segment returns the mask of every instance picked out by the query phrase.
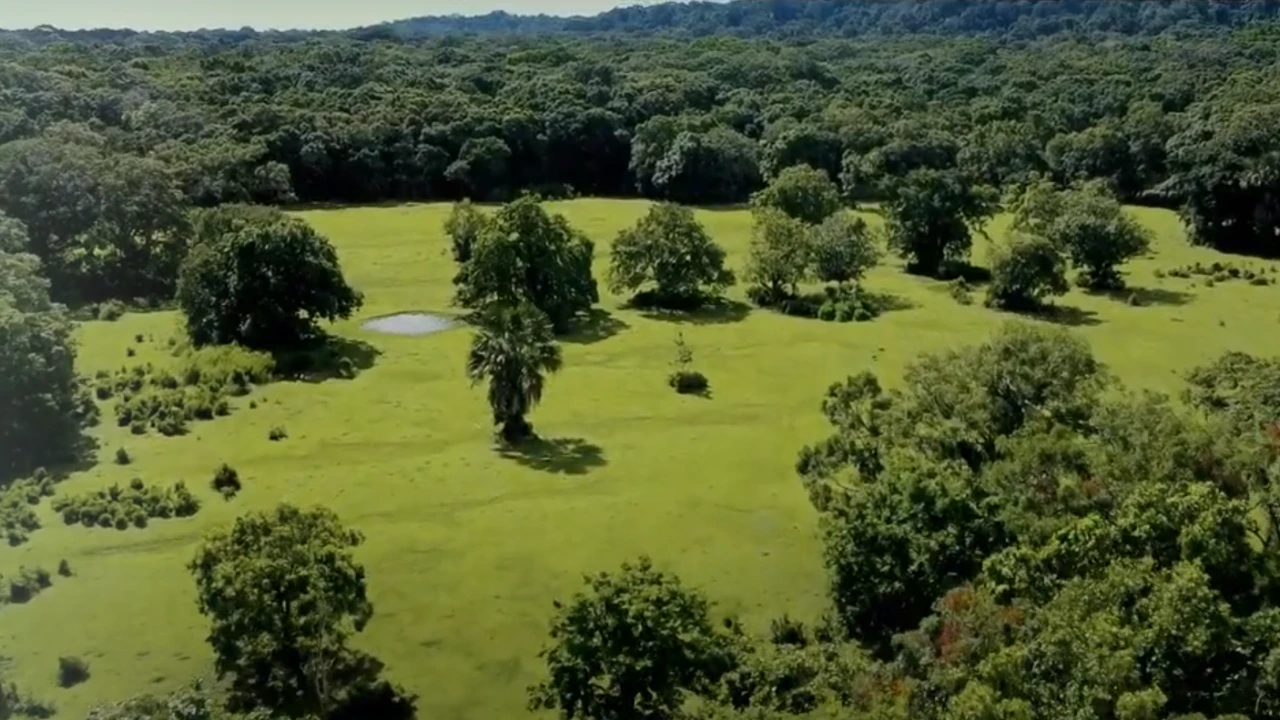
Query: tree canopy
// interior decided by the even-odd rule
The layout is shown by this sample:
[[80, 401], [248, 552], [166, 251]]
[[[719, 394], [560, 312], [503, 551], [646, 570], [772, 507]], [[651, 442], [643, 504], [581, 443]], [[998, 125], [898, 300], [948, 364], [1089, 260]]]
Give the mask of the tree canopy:
[[636, 292], [652, 283], [652, 304], [680, 307], [696, 306], [735, 282], [732, 271], [725, 268], [725, 250], [715, 243], [690, 209], [675, 204], [658, 204], [633, 227], [621, 232], [613, 244], [609, 274], [610, 288], [615, 293]]
[[237, 343], [256, 348], [269, 349], [284, 347], [315, 337], [319, 333], [318, 321], [348, 318], [363, 302], [362, 295], [347, 284], [332, 245], [305, 222], [277, 213], [241, 209], [231, 206], [214, 211], [202, 224], [212, 234], [201, 237], [182, 265], [178, 288], [178, 302], [186, 318], [188, 336], [197, 345]]

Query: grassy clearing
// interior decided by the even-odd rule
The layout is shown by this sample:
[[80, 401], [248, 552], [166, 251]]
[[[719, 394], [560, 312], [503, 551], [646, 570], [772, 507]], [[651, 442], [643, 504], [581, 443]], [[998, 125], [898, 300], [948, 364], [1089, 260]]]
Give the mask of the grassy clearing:
[[[69, 560], [76, 576], [59, 579], [30, 604], [0, 608], [0, 655], [13, 656], [14, 679], [75, 718], [94, 701], [172, 687], [211, 668], [186, 564], [201, 534], [250, 509], [286, 502], [327, 505], [369, 538], [362, 550], [377, 613], [360, 643], [388, 663], [392, 677], [420, 695], [421, 717], [465, 720], [522, 715], [525, 685], [536, 677], [551, 601], [577, 589], [580, 576], [647, 553], [759, 627], [776, 614], [813, 615], [821, 609], [824, 581], [814, 517], [791, 468], [798, 448], [823, 434], [818, 399], [831, 382], [868, 367], [892, 383], [915, 354], [980, 339], [1008, 316], [955, 302], [940, 283], [903, 275], [897, 262], [878, 268], [867, 281], [871, 290], [897, 295], [911, 305], [868, 324], [827, 324], [756, 311], [676, 323], [619, 309], [618, 298], [606, 297], [598, 320], [565, 348], [566, 370], [550, 382], [545, 405], [531, 418], [547, 443], [524, 455], [501, 455], [492, 448], [483, 391], [469, 387], [463, 373], [467, 330], [409, 339], [363, 332], [361, 320], [406, 310], [448, 311], [453, 269], [440, 228], [449, 208], [433, 205], [301, 213], [338, 246], [349, 279], [368, 296], [362, 316], [334, 330], [378, 348], [377, 364], [352, 381], [278, 383], [233, 400], [232, 416], [194, 425], [184, 438], [134, 437], [108, 420], [100, 430], [103, 462], [60, 485], [59, 493], [80, 494], [140, 477], [150, 485], [185, 480], [205, 504], [197, 516], [124, 531], [64, 526], [45, 501], [39, 510], [45, 526], [20, 548], [0, 548], [0, 573]], [[1280, 354], [1280, 287], [1156, 277], [1156, 270], [1231, 258], [1187, 246], [1173, 213], [1134, 210], [1159, 235], [1153, 256], [1131, 264], [1128, 280], [1146, 305], [1075, 292], [1058, 301], [1101, 358], [1130, 386], [1177, 392], [1180, 373], [1227, 350]], [[84, 372], [165, 359], [175, 316], [155, 313], [81, 327]], [[647, 210], [643, 202], [584, 200], [555, 205], [597, 242], [597, 277], [607, 268], [608, 242]], [[695, 352], [695, 367], [711, 379], [713, 399], [676, 395], [665, 384], [679, 330]], [[743, 211], [705, 211], [699, 216], [741, 271], [750, 234], [750, 216]], [[90, 682], [57, 690], [58, 656], [81, 655], [94, 667]], [[244, 489], [226, 502], [209, 485], [222, 462], [236, 467]], [[126, 467], [110, 462], [119, 446], [133, 457]], [[288, 431], [285, 440], [269, 440], [273, 427]], [[990, 230], [998, 237], [1008, 220], [999, 219]]]

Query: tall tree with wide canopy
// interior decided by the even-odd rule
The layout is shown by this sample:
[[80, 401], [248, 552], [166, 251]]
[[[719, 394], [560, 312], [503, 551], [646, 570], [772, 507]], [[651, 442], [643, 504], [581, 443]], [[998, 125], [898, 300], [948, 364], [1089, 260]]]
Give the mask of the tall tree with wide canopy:
[[966, 260], [972, 244], [972, 233], [994, 214], [997, 206], [995, 194], [987, 188], [974, 185], [956, 171], [924, 169], [911, 171], [901, 180], [890, 181], [889, 197], [885, 204], [886, 232], [890, 246], [906, 259], [909, 271], [934, 276], [942, 273], [946, 264]]
[[378, 662], [348, 647], [349, 638], [362, 631], [374, 613], [367, 595], [365, 571], [351, 553], [364, 541], [361, 533], [345, 528], [333, 512], [324, 508], [305, 510], [284, 503], [271, 511], [250, 513], [237, 519], [232, 528], [215, 531], [205, 538], [188, 567], [194, 576], [198, 609], [210, 622], [209, 640], [219, 675], [230, 680], [230, 703], [235, 710], [261, 709], [288, 717], [324, 717], [358, 694], [368, 691], [377, 674]]
[[278, 214], [232, 209], [225, 211], [235, 217], [204, 220], [207, 228], [226, 228], [231, 231], [199, 241], [182, 265], [178, 289], [178, 303], [186, 318], [188, 334], [195, 345], [236, 343], [259, 349], [274, 349], [295, 345], [319, 335], [319, 320], [332, 321], [348, 317], [363, 304], [363, 295], [346, 283], [334, 247], [304, 221]]
[[467, 358], [466, 372], [473, 385], [488, 382], [488, 401], [500, 436], [506, 443], [517, 443], [533, 436], [533, 427], [525, 418], [541, 400], [547, 376], [558, 371], [562, 365], [561, 349], [556, 342], [552, 325], [543, 313], [529, 302], [513, 306], [493, 304], [483, 312]]
[[696, 306], [734, 282], [733, 272], [724, 267], [725, 251], [712, 240], [691, 209], [673, 204], [658, 204], [633, 227], [621, 232], [613, 244], [610, 271], [610, 288], [614, 293], [635, 292], [650, 283], [654, 285], [653, 298], [657, 305], [680, 307]]
[[785, 168], [762, 190], [752, 196], [752, 205], [757, 208], [770, 207], [780, 210], [790, 216], [811, 225], [819, 224], [839, 211], [842, 205], [839, 188], [826, 173], [806, 165]]
[[568, 332], [575, 318], [599, 300], [597, 285], [591, 271], [594, 244], [581, 233], [574, 229], [562, 215], [550, 215], [535, 196], [526, 196], [502, 207], [485, 226], [472, 246], [470, 259], [462, 264], [454, 281], [456, 286], [455, 302], [464, 307], [480, 310], [493, 303], [513, 305], [528, 301], [545, 314], [558, 334]]

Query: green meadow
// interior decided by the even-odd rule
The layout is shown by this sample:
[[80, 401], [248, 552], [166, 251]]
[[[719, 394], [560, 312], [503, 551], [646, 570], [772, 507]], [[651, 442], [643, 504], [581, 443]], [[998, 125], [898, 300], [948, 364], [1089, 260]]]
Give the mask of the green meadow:
[[[232, 416], [194, 425], [186, 437], [134, 436], [112, 422], [109, 406], [96, 433], [103, 461], [60, 484], [60, 493], [81, 493], [138, 477], [156, 484], [185, 480], [205, 503], [199, 515], [126, 531], [65, 526], [45, 501], [40, 510], [44, 526], [22, 547], [0, 549], [0, 572], [68, 560], [75, 572], [25, 605], [0, 608], [0, 641], [19, 686], [56, 703], [63, 717], [81, 717], [94, 702], [171, 689], [212, 669], [187, 564], [202, 534], [244, 512], [286, 502], [330, 507], [368, 539], [357, 553], [367, 570], [376, 615], [358, 643], [387, 663], [391, 678], [418, 694], [421, 717], [445, 720], [486, 720], [524, 714], [524, 687], [540, 675], [539, 657], [553, 600], [577, 590], [581, 577], [646, 553], [758, 629], [780, 613], [813, 618], [823, 609], [825, 579], [814, 513], [792, 469], [798, 449], [824, 435], [819, 399], [829, 383], [868, 368], [892, 385], [915, 355], [976, 341], [1013, 316], [954, 300], [941, 282], [906, 275], [890, 257], [865, 281], [871, 290], [896, 296], [901, 307], [868, 323], [825, 323], [746, 308], [687, 318], [654, 317], [627, 309], [602, 286], [601, 312], [564, 346], [565, 369], [550, 381], [543, 404], [531, 418], [544, 442], [520, 455], [495, 450], [483, 389], [470, 387], [462, 369], [470, 331], [457, 329], [422, 337], [383, 336], [361, 329], [367, 319], [402, 311], [449, 312], [454, 270], [442, 229], [447, 204], [300, 212], [339, 249], [346, 277], [367, 296], [360, 315], [331, 330], [377, 349], [371, 365], [353, 380], [275, 383], [236, 400]], [[1273, 271], [1273, 265], [1190, 247], [1175, 214], [1163, 210], [1132, 209], [1157, 235], [1152, 254], [1126, 267], [1131, 292], [1113, 296], [1073, 292], [1058, 300], [1060, 315], [1128, 387], [1178, 393], [1184, 372], [1228, 350], [1280, 355], [1280, 287], [1162, 276], [1174, 266], [1219, 261]], [[81, 326], [80, 368], [87, 374], [148, 361], [164, 364], [178, 322], [174, 313], [154, 313]], [[643, 201], [579, 200], [552, 205], [596, 241], [596, 277], [605, 278], [610, 241], [649, 207]], [[741, 273], [750, 239], [751, 215], [741, 210], [706, 210], [698, 215]], [[677, 395], [664, 384], [681, 332], [713, 385], [710, 399]], [[58, 656], [81, 655], [92, 664], [92, 679], [67, 691], [55, 687]], [[226, 502], [208, 487], [213, 471], [224, 461], [239, 469], [245, 490]], [[120, 467], [109, 460], [117, 447], [128, 448], [134, 463]], [[998, 217], [987, 233], [1000, 238], [1009, 220]], [[975, 261], [984, 261], [988, 239], [976, 239]], [[276, 425], [289, 432], [283, 443], [267, 440]]]

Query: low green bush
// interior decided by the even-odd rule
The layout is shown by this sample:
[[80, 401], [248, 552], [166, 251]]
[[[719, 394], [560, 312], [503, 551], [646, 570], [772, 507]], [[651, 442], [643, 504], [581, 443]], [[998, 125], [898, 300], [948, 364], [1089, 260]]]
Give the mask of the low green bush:
[[57, 571], [60, 576], [65, 577], [71, 577], [73, 573], [68, 561], [66, 559], [62, 559], [59, 563]]
[[269, 440], [275, 442], [282, 441], [288, 437], [287, 432], [282, 426], [274, 426], [269, 432]]
[[6, 488], [0, 489], [0, 533], [11, 546], [17, 546], [26, 542], [31, 532], [39, 529], [40, 523], [33, 507], [40, 503], [42, 498], [52, 496], [54, 492], [54, 479], [41, 469], [36, 471], [31, 478], [15, 481]]
[[238, 472], [233, 468], [227, 464], [223, 464], [216, 470], [211, 484], [214, 489], [223, 495], [225, 499], [230, 499], [236, 495], [241, 490], [242, 486]]
[[58, 679], [59, 686], [63, 688], [69, 688], [87, 681], [90, 676], [89, 663], [80, 657], [69, 657], [65, 656], [59, 658]]
[[24, 567], [19, 570], [17, 575], [9, 580], [7, 601], [11, 603], [20, 604], [29, 602], [43, 590], [51, 586], [51, 575], [42, 568], [28, 569]]
[[97, 308], [96, 315], [96, 319], [101, 321], [114, 322], [123, 316], [126, 310], [125, 304], [117, 300], [110, 300], [100, 304]]
[[139, 479], [134, 479], [126, 489], [116, 484], [105, 489], [78, 496], [61, 496], [53, 502], [53, 509], [60, 514], [67, 525], [80, 524], [88, 528], [97, 527], [127, 530], [132, 525], [139, 528], [146, 527], [149, 519], [161, 519], [190, 517], [199, 511], [200, 503], [181, 481], [168, 488], [149, 486]]

